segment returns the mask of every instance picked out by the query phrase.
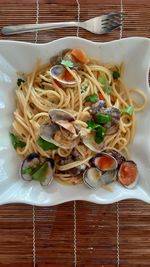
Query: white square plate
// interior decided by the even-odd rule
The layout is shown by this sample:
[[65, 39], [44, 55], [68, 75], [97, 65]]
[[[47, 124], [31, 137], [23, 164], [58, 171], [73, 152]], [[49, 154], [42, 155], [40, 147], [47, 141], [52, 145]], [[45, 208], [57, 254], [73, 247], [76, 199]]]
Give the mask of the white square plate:
[[[68, 201], [75, 200], [82, 200], [89, 201], [101, 204], [112, 203], [123, 199], [132, 198], [140, 199], [150, 203], [150, 113], [150, 92], [148, 84], [148, 75], [150, 64], [150, 40], [146, 38], [139, 38], [137, 37], [118, 40], [106, 43], [98, 43], [75, 37], [68, 37], [45, 44], [35, 44], [11, 41], [0, 41], [0, 204], [9, 203], [26, 203], [35, 205], [46, 206], [54, 205]], [[137, 115], [137, 128], [134, 142], [130, 148], [131, 153], [134, 160], [138, 165], [140, 176], [140, 180], [138, 186], [131, 190], [126, 189], [117, 183], [112, 185], [113, 192], [108, 192], [101, 188], [94, 192], [83, 185], [71, 186], [65, 186], [53, 181], [51, 185], [47, 187], [43, 187], [35, 181], [29, 182], [25, 182], [19, 178], [19, 167], [20, 161], [10, 142], [9, 135], [13, 118], [13, 112], [15, 109], [15, 90], [17, 78], [16, 71], [30, 73], [39, 59], [43, 62], [48, 62], [49, 58], [57, 54], [62, 50], [68, 48], [76, 48], [74, 47], [83, 48], [89, 56], [97, 57], [106, 62], [120, 63], [125, 62], [125, 70], [124, 81], [130, 87], [137, 87], [142, 89], [146, 94], [148, 98], [148, 105], [146, 109]]]

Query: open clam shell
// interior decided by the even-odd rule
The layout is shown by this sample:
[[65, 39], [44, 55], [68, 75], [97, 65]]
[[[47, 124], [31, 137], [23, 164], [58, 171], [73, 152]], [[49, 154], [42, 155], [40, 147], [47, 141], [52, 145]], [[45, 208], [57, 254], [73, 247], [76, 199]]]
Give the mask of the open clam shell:
[[137, 185], [139, 177], [138, 176], [138, 171], [136, 163], [133, 161], [124, 161], [120, 166], [119, 170], [118, 171], [118, 181], [124, 186], [129, 189], [131, 189], [135, 187]]
[[68, 140], [65, 138], [60, 130], [60, 128], [57, 124], [53, 123], [49, 124], [41, 125], [40, 128], [40, 137], [48, 142], [52, 143], [57, 146], [65, 149], [69, 149], [75, 147], [78, 141], [76, 137], [76, 139], [72, 138], [72, 140]]
[[102, 182], [105, 186], [106, 185], [111, 183], [117, 180], [117, 170], [111, 170], [113, 171], [109, 171], [102, 173], [102, 178], [101, 176]]
[[91, 189], [98, 189], [101, 185], [102, 184], [101, 177], [102, 174], [100, 170], [94, 167], [92, 167], [88, 169], [84, 172], [83, 176], [83, 180], [85, 184], [86, 185]]
[[65, 110], [61, 109], [52, 109], [49, 111], [49, 115], [52, 121], [56, 123], [59, 121], [66, 120], [69, 122], [71, 122], [75, 120], [73, 115], [69, 112]]
[[54, 161], [52, 158], [47, 158], [49, 159], [46, 159], [44, 163], [43, 162], [43, 166], [45, 164], [47, 164], [47, 170], [44, 177], [43, 178], [42, 180], [41, 178], [41, 182], [40, 182], [42, 186], [46, 186], [50, 184], [52, 181], [54, 177], [54, 164], [55, 166]]
[[76, 135], [76, 130], [73, 124], [71, 123], [75, 120], [73, 115], [67, 111], [66, 110], [58, 109], [53, 109], [49, 111], [49, 116], [52, 121], [58, 125], [62, 127], [73, 134], [75, 137]]
[[52, 143], [57, 146], [59, 146], [59, 143], [54, 140], [54, 136], [59, 129], [59, 126], [53, 123], [49, 124], [44, 124], [40, 126], [40, 137], [46, 141]]
[[106, 103], [106, 101], [104, 100], [98, 100], [97, 102], [91, 105], [89, 112], [94, 115], [94, 114], [99, 113], [102, 109], [102, 107], [103, 109]]
[[122, 162], [126, 161], [126, 159], [122, 153], [116, 150], [112, 149], [107, 149], [103, 151], [105, 153], [112, 156], [117, 160], [118, 164], [118, 166], [121, 165]]
[[66, 70], [66, 68], [61, 65], [55, 65], [52, 67], [51, 68], [49, 72], [52, 78], [56, 80], [65, 86], [69, 86], [72, 87], [76, 86], [77, 83], [75, 79], [74, 78], [73, 76], [72, 79], [67, 79], [67, 76], [68, 70]]
[[86, 133], [86, 135], [82, 135], [81, 138], [82, 136], [82, 140], [85, 146], [86, 146], [91, 150], [98, 153], [102, 150], [104, 146], [104, 142], [103, 142], [99, 144], [96, 143], [94, 139], [94, 135], [91, 131], [91, 133]]
[[116, 169], [117, 169], [118, 165], [118, 163], [116, 159], [112, 156], [106, 153], [103, 152], [101, 153], [95, 157], [93, 158], [93, 162], [95, 166], [96, 167], [102, 171], [104, 172], [108, 171], [112, 171]]
[[32, 168], [33, 168], [40, 164], [40, 159], [39, 154], [35, 153], [32, 153], [28, 155], [23, 161], [21, 167], [21, 178], [26, 181], [31, 181], [32, 179], [31, 172]]

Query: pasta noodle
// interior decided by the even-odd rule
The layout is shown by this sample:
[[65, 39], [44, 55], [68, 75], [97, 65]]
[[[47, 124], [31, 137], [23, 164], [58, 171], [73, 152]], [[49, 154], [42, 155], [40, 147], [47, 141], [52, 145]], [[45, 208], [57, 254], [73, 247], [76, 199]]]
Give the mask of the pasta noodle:
[[[93, 59], [88, 59], [87, 63], [77, 70], [72, 68], [66, 67], [66, 69], [76, 82], [75, 86], [64, 86], [50, 75], [49, 71], [53, 64], [41, 65], [37, 65], [33, 72], [24, 76], [25, 81], [20, 84], [16, 90], [16, 109], [14, 113], [14, 120], [12, 126], [14, 134], [20, 137], [26, 146], [16, 148], [17, 154], [24, 159], [32, 152], [38, 153], [45, 158], [53, 158], [56, 164], [55, 179], [66, 184], [77, 184], [82, 182], [82, 175], [75, 176], [68, 171], [84, 164], [88, 166], [90, 160], [96, 153], [82, 142], [82, 138], [78, 136], [74, 141], [73, 134], [68, 133], [66, 129], [61, 128], [57, 135], [57, 139], [65, 139], [67, 144], [71, 144], [69, 148], [58, 147], [52, 150], [51, 149], [45, 150], [36, 142], [40, 136], [40, 126], [50, 123], [49, 111], [55, 109], [67, 110], [74, 116], [73, 127], [79, 131], [83, 132], [83, 137], [86, 131], [89, 133], [87, 122], [91, 116], [90, 111], [92, 103], [86, 102], [87, 97], [95, 94], [100, 99], [105, 101], [105, 108], [114, 107], [119, 110], [127, 109], [130, 106], [134, 107], [133, 114], [122, 113], [119, 122], [119, 129], [110, 135], [106, 135], [104, 139], [104, 149], [112, 148], [118, 151], [124, 151], [128, 154], [128, 146], [133, 140], [135, 132], [135, 127], [136, 123], [135, 112], [143, 110], [146, 106], [147, 98], [143, 92], [139, 89], [133, 88], [127, 88], [122, 79], [122, 73], [124, 68], [123, 64], [118, 65], [114, 64], [102, 64]], [[137, 94], [142, 100], [142, 104], [138, 103], [132, 98], [132, 94]], [[118, 72], [121, 76], [116, 79], [112, 75], [114, 71]], [[70, 163], [70, 157], [75, 154], [74, 159]], [[99, 77], [103, 77], [104, 83], [99, 81]], [[106, 90], [111, 88], [111, 93]], [[73, 147], [74, 142], [77, 142]]]

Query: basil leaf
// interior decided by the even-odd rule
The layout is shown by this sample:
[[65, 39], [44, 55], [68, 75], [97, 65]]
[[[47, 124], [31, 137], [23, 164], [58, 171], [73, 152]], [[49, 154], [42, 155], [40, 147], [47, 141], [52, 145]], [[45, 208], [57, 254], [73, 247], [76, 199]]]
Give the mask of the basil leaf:
[[32, 178], [35, 180], [41, 181], [45, 180], [49, 165], [48, 166], [48, 162], [44, 162], [46, 163], [43, 163], [41, 167], [35, 172], [33, 173]]
[[120, 77], [120, 73], [117, 71], [113, 71], [113, 77], [114, 79], [118, 79]]
[[14, 148], [17, 149], [18, 147], [22, 148], [26, 146], [26, 143], [22, 141], [21, 140], [20, 138], [16, 136], [12, 133], [10, 133], [10, 136], [11, 142]]
[[62, 60], [61, 63], [61, 65], [65, 66], [63, 67], [73, 68], [74, 66], [73, 62], [69, 60]]
[[99, 126], [96, 130], [95, 142], [98, 144], [100, 144], [104, 139], [107, 129], [100, 125], [99, 124], [100, 128]]
[[18, 78], [17, 83], [18, 86], [22, 85], [20, 84], [25, 82], [23, 79], [19, 78]]
[[132, 106], [128, 106], [128, 107], [121, 110], [121, 115], [126, 114], [132, 115], [134, 111], [134, 107]]
[[85, 98], [85, 101], [89, 101], [93, 103], [96, 103], [98, 100], [98, 95], [94, 93], [93, 95], [90, 95]]
[[54, 144], [45, 140], [40, 137], [39, 138], [37, 141], [37, 143], [44, 151], [57, 149], [57, 146]]
[[108, 81], [105, 76], [100, 76], [98, 79], [98, 80], [103, 86], [103, 91], [109, 95], [112, 93], [112, 88], [109, 84]]
[[111, 121], [111, 119], [110, 115], [107, 115], [99, 113], [97, 114], [96, 115], [96, 122], [102, 124], [100, 123], [104, 124], [102, 123], [107, 123]]

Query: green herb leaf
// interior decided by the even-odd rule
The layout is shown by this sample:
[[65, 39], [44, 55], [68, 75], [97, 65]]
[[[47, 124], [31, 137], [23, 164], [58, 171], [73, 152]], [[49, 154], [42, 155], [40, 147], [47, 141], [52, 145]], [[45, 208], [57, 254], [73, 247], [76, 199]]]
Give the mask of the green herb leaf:
[[23, 79], [19, 78], [18, 78], [17, 83], [18, 86], [22, 85], [20, 84], [25, 82]]
[[61, 65], [65, 66], [63, 67], [73, 68], [74, 66], [73, 62], [69, 60], [62, 60], [61, 63]]
[[132, 106], [128, 106], [128, 107], [121, 110], [121, 115], [126, 114], [132, 115], [134, 111], [134, 107]]
[[98, 80], [103, 86], [103, 88], [104, 92], [108, 94], [109, 96], [112, 92], [112, 88], [109, 84], [108, 81], [105, 76], [100, 76], [98, 79]]
[[26, 167], [28, 168], [23, 169], [22, 173], [24, 174], [28, 174], [32, 175], [34, 172], [35, 168], [30, 167]]
[[44, 162], [40, 168], [35, 172], [33, 173], [32, 177], [34, 180], [41, 181], [45, 180], [48, 169], [49, 165], [48, 167], [48, 162]]
[[98, 95], [94, 93], [93, 95], [90, 95], [85, 98], [85, 101], [89, 101], [93, 103], [96, 103], [98, 100]]
[[96, 130], [95, 142], [98, 144], [100, 144], [104, 139], [107, 129], [100, 125], [99, 126]]
[[107, 130], [106, 128], [105, 128], [101, 125], [96, 123], [92, 120], [89, 120], [85, 123], [87, 123], [88, 127], [91, 131], [94, 130], [96, 131], [95, 140], [96, 143], [99, 144], [104, 140], [105, 134]]
[[111, 119], [110, 115], [100, 114], [102, 113], [97, 113], [96, 116], [96, 122], [102, 124], [100, 123], [104, 124], [102, 123], [107, 123], [111, 121]]
[[57, 149], [57, 146], [54, 144], [45, 140], [40, 137], [39, 138], [37, 141], [37, 143], [44, 151]]
[[26, 143], [22, 141], [21, 140], [20, 138], [16, 136], [12, 133], [10, 133], [10, 136], [11, 142], [14, 148], [17, 149], [18, 147], [22, 148], [25, 147]]
[[113, 71], [113, 77], [114, 79], [118, 79], [120, 77], [120, 73], [117, 71]]
[[93, 130], [99, 127], [100, 127], [100, 125], [96, 123], [92, 120], [89, 120], [86, 122], [88, 126], [88, 129]]

